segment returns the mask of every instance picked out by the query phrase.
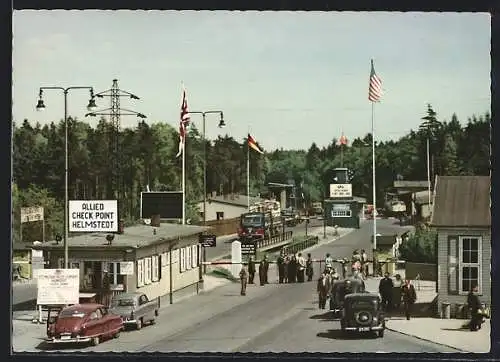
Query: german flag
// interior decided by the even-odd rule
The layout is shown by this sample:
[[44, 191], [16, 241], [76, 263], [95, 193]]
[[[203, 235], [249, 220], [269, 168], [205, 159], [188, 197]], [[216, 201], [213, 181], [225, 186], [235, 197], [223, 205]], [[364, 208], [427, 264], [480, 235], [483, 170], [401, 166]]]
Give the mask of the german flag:
[[264, 152], [258, 145], [255, 139], [249, 134], [248, 135], [248, 146], [254, 150], [261, 154], [264, 154]]

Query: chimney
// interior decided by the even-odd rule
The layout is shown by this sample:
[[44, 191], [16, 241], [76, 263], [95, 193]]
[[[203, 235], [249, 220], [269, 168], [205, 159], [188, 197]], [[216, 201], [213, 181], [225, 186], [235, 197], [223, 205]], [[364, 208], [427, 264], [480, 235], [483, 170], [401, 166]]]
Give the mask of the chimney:
[[151, 224], [149, 224], [153, 227], [160, 227], [161, 218], [160, 215], [153, 215], [151, 218]]

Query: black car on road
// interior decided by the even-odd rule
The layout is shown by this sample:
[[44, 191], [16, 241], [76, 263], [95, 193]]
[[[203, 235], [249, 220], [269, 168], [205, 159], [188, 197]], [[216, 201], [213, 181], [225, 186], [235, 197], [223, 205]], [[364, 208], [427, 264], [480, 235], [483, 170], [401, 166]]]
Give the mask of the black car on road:
[[386, 327], [385, 324], [385, 314], [382, 308], [380, 298], [377, 294], [365, 292], [361, 293], [355, 293], [346, 295], [344, 299], [341, 321], [340, 321], [342, 333], [352, 332], [355, 333], [367, 333], [374, 332], [377, 336], [382, 338]]

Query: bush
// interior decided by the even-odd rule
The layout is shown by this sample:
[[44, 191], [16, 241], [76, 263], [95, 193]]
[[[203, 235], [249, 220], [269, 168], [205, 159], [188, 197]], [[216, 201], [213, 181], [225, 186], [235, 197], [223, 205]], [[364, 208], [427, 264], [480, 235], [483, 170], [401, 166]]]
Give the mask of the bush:
[[402, 243], [399, 248], [400, 258], [405, 261], [419, 263], [437, 263], [437, 255], [436, 251], [437, 239], [437, 232], [418, 228], [414, 234], [410, 236], [408, 240]]

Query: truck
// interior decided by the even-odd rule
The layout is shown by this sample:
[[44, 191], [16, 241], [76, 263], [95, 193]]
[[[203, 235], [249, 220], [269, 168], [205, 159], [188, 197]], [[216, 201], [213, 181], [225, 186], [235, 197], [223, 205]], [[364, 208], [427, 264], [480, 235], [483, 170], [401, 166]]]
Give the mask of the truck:
[[265, 200], [251, 205], [250, 204], [249, 212], [241, 214], [240, 219], [240, 223], [238, 229], [238, 237], [241, 239], [251, 239], [266, 238], [279, 233], [283, 225], [281, 213], [281, 208], [279, 202], [272, 200]]

